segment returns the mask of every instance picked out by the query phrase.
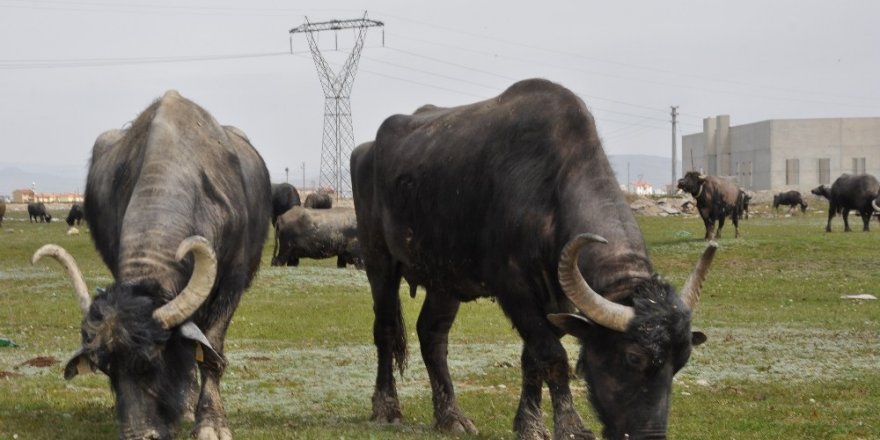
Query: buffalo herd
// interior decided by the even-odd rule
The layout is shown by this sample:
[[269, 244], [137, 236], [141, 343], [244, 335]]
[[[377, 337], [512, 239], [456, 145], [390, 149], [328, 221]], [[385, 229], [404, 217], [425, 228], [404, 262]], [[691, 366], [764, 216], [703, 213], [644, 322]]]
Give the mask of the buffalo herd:
[[[338, 268], [351, 264], [365, 270], [373, 300], [373, 339], [377, 356], [370, 419], [380, 423], [398, 423], [403, 417], [395, 376], [406, 368], [408, 352], [399, 288], [405, 279], [413, 296], [419, 285], [427, 292], [415, 327], [432, 394], [434, 428], [444, 432], [477, 434], [479, 425], [459, 406], [447, 359], [448, 335], [462, 303], [488, 297], [496, 302], [523, 340], [521, 362], [522, 389], [512, 425], [518, 439], [596, 439], [576, 411], [570, 381], [577, 376], [587, 384], [587, 397], [602, 425], [601, 436], [610, 439], [666, 439], [673, 377], [686, 365], [693, 349], [707, 338], [690, 326], [727, 217], [733, 224], [735, 237], [739, 237], [739, 220], [748, 216], [750, 195], [728, 180], [691, 171], [677, 182], [678, 189], [690, 194], [704, 223], [706, 245], [693, 270], [678, 292], [657, 273], [633, 213], [618, 186], [588, 105], [572, 91], [543, 79], [520, 80], [494, 98], [456, 107], [423, 106], [411, 114], [396, 114], [382, 121], [374, 140], [357, 146], [350, 159], [354, 208], [333, 207], [332, 191], [315, 191], [301, 200], [299, 191], [288, 183], [271, 185], [265, 162], [241, 129], [218, 123], [204, 108], [170, 90], [143, 110], [128, 127], [99, 134], [92, 149], [83, 205], [73, 205], [66, 220], [70, 226], [86, 220], [95, 247], [113, 277], [112, 283], [92, 296], [74, 257], [59, 245], [47, 244], [34, 253], [33, 262], [47, 256], [59, 261], [70, 279], [81, 314], [81, 345], [62, 368], [66, 379], [95, 371], [107, 375], [116, 403], [116, 418], [120, 439], [174, 439], [183, 416], [194, 415], [193, 436], [199, 439], [232, 439], [219, 383], [228, 363], [224, 342], [233, 313], [257, 273], [270, 221], [276, 234], [271, 265], [296, 266], [301, 258], [337, 258]], [[811, 192], [829, 200], [828, 232], [833, 215], [841, 212], [847, 232], [849, 210], [859, 211], [867, 231], [871, 214], [878, 210], [879, 183], [871, 175], [844, 176]], [[808, 207], [799, 192], [791, 191], [774, 196], [773, 206]], [[581, 345], [574, 373], [560, 337], [571, 334]], [[552, 404], [552, 430], [545, 425], [541, 404], [545, 384]], [[51, 221], [43, 203], [28, 205], [30, 221]]]

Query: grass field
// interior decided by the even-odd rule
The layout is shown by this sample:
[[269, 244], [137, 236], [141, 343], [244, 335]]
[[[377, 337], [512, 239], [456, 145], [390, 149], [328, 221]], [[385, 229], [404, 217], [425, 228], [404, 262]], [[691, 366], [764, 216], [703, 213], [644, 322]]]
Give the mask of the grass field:
[[[833, 234], [824, 233], [825, 215], [814, 211], [791, 217], [754, 216], [741, 224], [741, 238], [734, 239], [728, 222], [693, 325], [707, 334], [710, 340], [698, 348], [674, 382], [669, 434], [673, 439], [880, 439], [880, 301], [843, 300], [841, 294], [880, 293], [877, 265], [880, 261], [880, 223], [872, 223], [873, 233], [844, 233], [841, 218], [835, 218]], [[454, 438], [433, 432], [430, 389], [414, 336], [416, 315], [424, 297], [422, 290], [414, 300], [402, 292], [410, 343], [410, 367], [399, 382], [405, 420], [395, 427], [369, 423], [375, 364], [372, 340], [372, 304], [364, 272], [335, 269], [335, 260], [305, 261], [300, 268], [270, 268], [271, 243], [265, 248], [262, 268], [236, 314], [226, 342], [230, 365], [222, 383], [231, 425], [238, 439], [415, 439]], [[50, 260], [31, 267], [30, 256], [42, 243], [57, 242], [77, 257], [90, 289], [110, 283], [111, 277], [94, 250], [88, 234], [67, 237], [65, 223], [31, 224], [21, 212], [8, 212], [0, 233], [0, 335], [13, 339], [20, 347], [0, 347], [0, 439], [91, 439], [116, 437], [112, 394], [105, 377], [96, 374], [64, 381], [60, 365], [79, 345], [79, 313], [72, 290], [60, 267]], [[464, 438], [509, 439], [520, 386], [519, 361], [520, 341], [496, 305], [488, 300], [464, 305], [450, 336], [450, 364], [461, 405], [481, 432]], [[704, 247], [702, 221], [692, 218], [639, 218], [656, 270], [675, 285], [680, 287]], [[574, 390], [581, 415], [594, 432], [602, 431], [586, 401], [584, 383], [577, 379]], [[578, 350], [573, 340], [565, 338], [572, 362]], [[178, 438], [187, 438], [191, 426], [185, 423]], [[551, 412], [546, 398], [545, 417]]]

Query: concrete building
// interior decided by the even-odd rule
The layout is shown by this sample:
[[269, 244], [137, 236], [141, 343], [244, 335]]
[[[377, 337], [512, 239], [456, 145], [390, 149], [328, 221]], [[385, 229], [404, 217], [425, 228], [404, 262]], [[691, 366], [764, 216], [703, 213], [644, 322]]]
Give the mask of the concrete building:
[[880, 117], [769, 120], [731, 127], [728, 114], [703, 120], [703, 132], [682, 136], [682, 164], [685, 171], [699, 171], [712, 175], [732, 178], [742, 187], [748, 190], [771, 190], [796, 189], [804, 192], [823, 184], [830, 184], [843, 173], [857, 174], [866, 173], [880, 177]]

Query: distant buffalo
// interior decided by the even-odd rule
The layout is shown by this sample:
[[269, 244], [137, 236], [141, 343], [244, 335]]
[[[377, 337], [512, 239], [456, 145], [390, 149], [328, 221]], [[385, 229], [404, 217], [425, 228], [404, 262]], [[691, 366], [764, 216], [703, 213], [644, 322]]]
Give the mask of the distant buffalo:
[[272, 184], [272, 224], [274, 226], [278, 217], [293, 207], [301, 205], [300, 195], [294, 186], [288, 183]]
[[804, 200], [800, 192], [795, 190], [784, 192], [774, 195], [773, 202], [773, 207], [778, 213], [778, 207], [781, 205], [789, 206], [789, 213], [797, 206], [800, 206], [801, 212], [804, 214], [808, 206]]
[[48, 223], [51, 221], [52, 217], [47, 211], [44, 203], [40, 202], [28, 203], [27, 209], [29, 216], [29, 221], [34, 222], [44, 222]]
[[330, 209], [332, 206], [332, 199], [328, 193], [321, 191], [309, 194], [306, 198], [303, 206], [307, 208], [318, 209]]
[[741, 207], [739, 215], [740, 218], [748, 220], [749, 216], [749, 209], [750, 203], [752, 199], [752, 196], [742, 189], [740, 189], [741, 195], [742, 193], [742, 198]]
[[[682, 190], [689, 193], [694, 197], [697, 207], [706, 229], [705, 240], [720, 238], [720, 234], [727, 216], [730, 216], [735, 228], [735, 237], [738, 237], [738, 220], [744, 206], [743, 201], [744, 192], [731, 182], [715, 176], [707, 176], [694, 171], [686, 173], [684, 177], [678, 180], [677, 187]], [[715, 228], [716, 220], [718, 223], [717, 232]]]
[[72, 206], [66, 219], [66, 223], [71, 227], [75, 225], [80, 225], [84, 215], [83, 210], [81, 205], [75, 202]]
[[6, 209], [6, 205], [5, 200], [1, 199], [0, 200], [0, 227], [2, 227], [2, 222], [5, 215]]
[[345, 268], [347, 264], [353, 264], [359, 268], [363, 267], [361, 248], [357, 236], [357, 226], [354, 208], [338, 208], [315, 210], [295, 206], [279, 217], [276, 223], [276, 249], [273, 253], [272, 266], [298, 266], [300, 258], [308, 258], [321, 259], [337, 256], [337, 267]]
[[842, 174], [829, 188], [826, 184], [810, 190], [813, 194], [825, 197], [829, 200], [829, 213], [825, 232], [831, 232], [831, 220], [837, 213], [841, 213], [844, 220], [845, 232], [852, 232], [848, 223], [848, 215], [850, 210], [857, 210], [863, 219], [863, 231], [868, 233], [870, 218], [874, 211], [875, 200], [880, 194], [880, 183], [874, 176], [866, 174], [858, 175]]

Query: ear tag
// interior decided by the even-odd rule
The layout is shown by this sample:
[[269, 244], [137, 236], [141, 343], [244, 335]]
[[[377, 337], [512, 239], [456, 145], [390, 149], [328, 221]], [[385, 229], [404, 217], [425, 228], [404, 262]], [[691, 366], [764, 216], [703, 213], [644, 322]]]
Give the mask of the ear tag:
[[202, 347], [201, 343], [196, 342], [195, 345], [195, 358], [198, 363], [203, 363], [204, 361], [204, 351]]
[[85, 374], [93, 373], [94, 371], [90, 362], [84, 356], [80, 356], [77, 361], [77, 365], [76, 367], [78, 375]]

